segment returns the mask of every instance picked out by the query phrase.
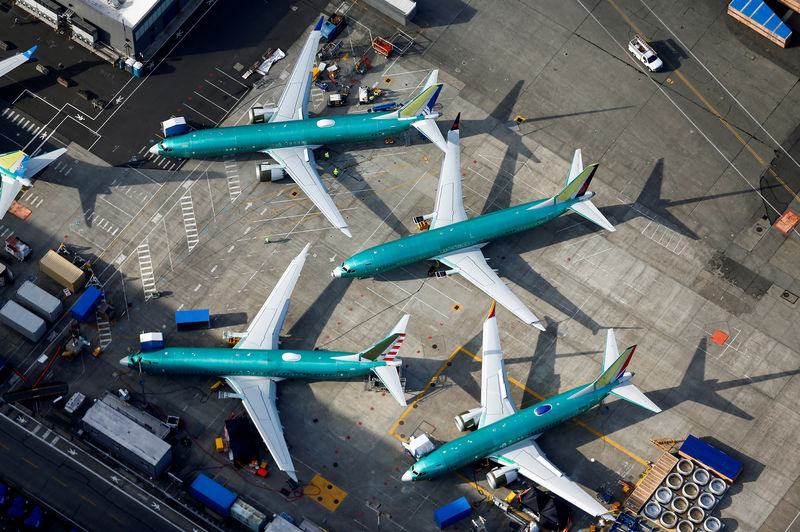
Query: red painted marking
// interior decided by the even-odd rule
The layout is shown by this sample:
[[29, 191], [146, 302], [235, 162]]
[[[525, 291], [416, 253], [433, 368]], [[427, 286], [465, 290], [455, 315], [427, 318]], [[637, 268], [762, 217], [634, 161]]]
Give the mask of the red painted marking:
[[571, 261], [571, 257], [568, 257], [567, 260], [568, 262]]
[[360, 420], [358, 423], [358, 425], [362, 425], [363, 424]]
[[329, 339], [330, 338], [327, 334], [326, 337], [326, 339]]
[[64, 238], [67, 239], [68, 237], [68, 235], [65, 235]]
[[351, 307], [350, 306], [348, 310], [351, 311], [354, 309]]
[[385, 391], [383, 394], [382, 392], [382, 396], [385, 397], [386, 395]]
[[348, 439], [349, 441], [350, 437], [349, 434], [348, 436], [347, 434], [346, 439]]
[[462, 173], [462, 177], [465, 177], [466, 175], [466, 173]]
[[730, 336], [720, 330], [718, 330], [711, 336], [711, 340], [720, 345], [723, 345], [727, 340]]
[[338, 454], [338, 452], [340, 451], [336, 450], [335, 449], [334, 454]]
[[416, 353], [418, 354], [422, 351], [419, 350], [417, 350]]
[[192, 97], [190, 96], [186, 99], [191, 100], [192, 100]]
[[363, 292], [361, 295], [360, 293], [360, 297], [364, 297], [364, 296]]
[[370, 410], [373, 411], [374, 409], [374, 407], [370, 407]]
[[341, 322], [337, 322], [337, 326], [341, 326]]
[[477, 164], [477, 160], [473, 160], [473, 163], [476, 164]]
[[203, 85], [199, 85], [198, 88], [201, 89], [203, 88]]
[[182, 112], [182, 108], [179, 108], [178, 107], [177, 112]]
[[213, 77], [214, 75], [213, 71], [212, 73], [209, 73], [209, 77]]
[[399, 467], [394, 468], [397, 470], [395, 471], [399, 471]]
[[429, 336], [428, 339], [431, 340], [432, 338], [432, 336]]
[[443, 324], [444, 323], [440, 322], [440, 326], [443, 326]]

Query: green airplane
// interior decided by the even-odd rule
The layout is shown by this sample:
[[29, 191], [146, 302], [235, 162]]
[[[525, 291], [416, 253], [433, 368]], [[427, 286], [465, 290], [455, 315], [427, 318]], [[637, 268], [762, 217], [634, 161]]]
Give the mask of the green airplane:
[[336, 116], [325, 118], [308, 118], [308, 107], [312, 78], [323, 17], [310, 34], [291, 73], [277, 106], [273, 109], [253, 108], [250, 112], [251, 125], [206, 129], [169, 137], [151, 147], [150, 153], [166, 157], [190, 158], [229, 155], [240, 153], [265, 152], [278, 162], [334, 227], [351, 237], [348, 226], [329, 195], [317, 171], [312, 150], [322, 145], [378, 139], [395, 135], [414, 127], [443, 150], [445, 141], [434, 121], [439, 115], [433, 108], [442, 88], [436, 69], [431, 73], [420, 93], [397, 111]]
[[438, 261], [452, 269], [446, 272], [437, 272], [436, 277], [460, 274], [523, 321], [541, 330], [545, 330], [539, 319], [529, 310], [488, 265], [480, 249], [492, 240], [531, 229], [557, 217], [569, 210], [577, 213], [610, 232], [616, 230], [590, 200], [595, 194], [587, 191], [598, 165], [593, 164], [584, 169], [580, 149], [575, 152], [565, 188], [552, 198], [534, 201], [474, 218], [468, 220], [463, 204], [460, 163], [459, 138], [459, 113], [448, 135], [433, 214], [415, 217], [415, 224], [430, 220], [429, 230], [370, 248], [349, 258], [333, 270], [332, 276], [344, 278], [372, 276], [427, 259]]
[[505, 366], [503, 360], [494, 303], [483, 327], [481, 406], [460, 414], [455, 419], [456, 426], [461, 432], [476, 427], [474, 431], [448, 442], [421, 458], [403, 474], [402, 481], [427, 480], [487, 458], [499, 465], [487, 474], [487, 482], [494, 489], [513, 482], [520, 474], [594, 516], [599, 516], [610, 512], [548, 460], [534, 440], [542, 433], [585, 412], [612, 394], [657, 413], [662, 410], [629, 381], [634, 374], [626, 369], [637, 346], [632, 346], [619, 354], [613, 330], [609, 329], [606, 341], [602, 374], [594, 382], [576, 387], [519, 411], [512, 401]]
[[298, 279], [310, 246], [308, 243], [300, 254], [292, 261], [234, 349], [224, 348], [174, 347], [122, 357], [120, 361], [122, 365], [149, 373], [170, 375], [193, 374], [222, 376], [236, 393], [227, 395], [240, 399], [279, 468], [284, 471], [296, 482], [297, 476], [283, 433], [276, 406], [276, 382], [286, 379], [341, 379], [375, 373], [395, 400], [402, 405], [406, 405], [403, 388], [398, 375], [398, 368], [402, 363], [397, 353], [404, 340], [409, 315], [403, 316], [388, 336], [368, 349], [358, 353], [334, 351], [300, 350], [283, 350], [278, 348], [279, 333], [288, 310], [292, 291]]

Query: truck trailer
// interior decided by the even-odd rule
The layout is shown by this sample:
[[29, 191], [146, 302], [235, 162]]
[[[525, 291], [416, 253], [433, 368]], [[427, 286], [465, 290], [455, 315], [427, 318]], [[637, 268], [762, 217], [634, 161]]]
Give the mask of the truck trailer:
[[21, 334], [33, 342], [40, 340], [45, 333], [46, 329], [46, 325], [43, 319], [23, 307], [19, 304], [13, 301], [8, 301], [0, 310], [0, 321]]
[[61, 315], [63, 308], [60, 300], [36, 285], [30, 281], [25, 281], [16, 292], [15, 300], [23, 306], [49, 322], [53, 322]]

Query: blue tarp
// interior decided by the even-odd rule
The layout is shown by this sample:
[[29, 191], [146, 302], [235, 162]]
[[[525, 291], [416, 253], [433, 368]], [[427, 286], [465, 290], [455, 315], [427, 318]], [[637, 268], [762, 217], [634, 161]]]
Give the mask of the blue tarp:
[[216, 512], [224, 517], [229, 517], [231, 507], [238, 497], [237, 495], [203, 474], [199, 474], [190, 487], [190, 491], [191, 495]]
[[680, 448], [679, 453], [696, 461], [718, 473], [732, 483], [739, 474], [743, 467], [742, 463], [710, 445], [691, 435], [689, 435]]
[[771, 9], [765, 4], [763, 0], [733, 0], [729, 5], [730, 8], [740, 13], [762, 27], [769, 32], [784, 40], [788, 39], [791, 35], [791, 31]]
[[196, 310], [188, 310], [176, 311], [175, 314], [176, 325], [180, 328], [198, 328], [202, 327], [206, 328], [210, 327], [210, 311], [207, 309], [200, 309]]
[[79, 322], [84, 323], [88, 320], [90, 316], [96, 309], [102, 299], [102, 293], [96, 286], [89, 286], [72, 308], [71, 313], [71, 317]]
[[434, 511], [434, 519], [441, 530], [465, 518], [470, 516], [472, 510], [471, 506], [466, 497], [462, 497]]

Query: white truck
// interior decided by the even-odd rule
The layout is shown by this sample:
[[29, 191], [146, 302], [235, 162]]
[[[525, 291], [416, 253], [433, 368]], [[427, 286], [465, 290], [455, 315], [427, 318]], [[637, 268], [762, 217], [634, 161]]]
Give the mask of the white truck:
[[639, 35], [636, 35], [629, 43], [628, 47], [629, 51], [651, 71], [654, 72], [659, 70], [663, 67], [663, 63], [655, 51], [646, 40]]

